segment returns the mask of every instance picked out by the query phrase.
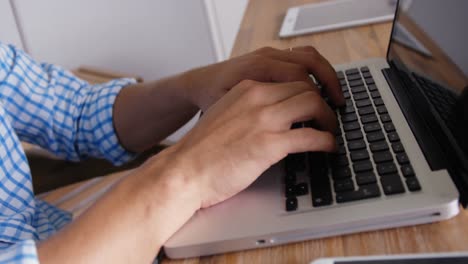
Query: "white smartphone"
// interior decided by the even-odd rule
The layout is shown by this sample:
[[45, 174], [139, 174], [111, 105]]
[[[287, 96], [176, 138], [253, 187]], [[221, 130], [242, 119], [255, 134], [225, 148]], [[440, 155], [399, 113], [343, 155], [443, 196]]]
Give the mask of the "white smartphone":
[[464, 264], [468, 263], [468, 252], [454, 252], [452, 253], [443, 253], [421, 254], [398, 255], [355, 257], [320, 258], [314, 261], [310, 264]]
[[289, 8], [284, 18], [279, 35], [281, 37], [288, 37], [318, 32], [368, 24], [389, 21], [393, 19], [396, 8], [397, 0], [333, 0], [314, 4], [311, 4]]

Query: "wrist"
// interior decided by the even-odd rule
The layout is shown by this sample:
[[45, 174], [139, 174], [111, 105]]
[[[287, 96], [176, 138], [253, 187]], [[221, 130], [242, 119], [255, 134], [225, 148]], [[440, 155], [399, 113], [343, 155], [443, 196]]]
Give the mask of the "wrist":
[[196, 81], [198, 73], [197, 74], [198, 69], [194, 69], [187, 71], [180, 74], [176, 76], [180, 84], [182, 95], [184, 98], [186, 100], [199, 108], [199, 104], [197, 103], [199, 100], [197, 93], [198, 89], [197, 88], [198, 86]]
[[211, 96], [209, 92], [209, 88], [212, 84], [215, 76], [214, 77], [213, 67], [216, 67], [216, 64], [213, 65], [207, 66], [193, 69], [180, 74], [180, 79], [183, 84], [183, 91], [185, 98], [200, 109], [204, 108], [203, 107], [203, 101], [206, 101]]
[[135, 187], [139, 190], [145, 190], [139, 192], [143, 199], [147, 202], [148, 210], [157, 230], [153, 231], [161, 238], [161, 246], [168, 239], [189, 220], [196, 211], [200, 208], [201, 202], [199, 189], [193, 177], [189, 177], [190, 168], [183, 162], [178, 159], [173, 149], [169, 148], [151, 158], [140, 167], [136, 173], [135, 182], [141, 186]]
[[156, 81], [150, 86], [152, 87], [150, 95], [152, 101], [154, 101], [161, 97], [161, 86], [170, 94], [167, 94], [168, 99], [178, 101], [184, 102], [185, 105], [189, 105], [193, 107], [197, 107], [193, 99], [192, 93], [194, 89], [192, 89], [193, 85], [193, 78], [191, 72], [184, 72], [179, 74], [165, 78]]

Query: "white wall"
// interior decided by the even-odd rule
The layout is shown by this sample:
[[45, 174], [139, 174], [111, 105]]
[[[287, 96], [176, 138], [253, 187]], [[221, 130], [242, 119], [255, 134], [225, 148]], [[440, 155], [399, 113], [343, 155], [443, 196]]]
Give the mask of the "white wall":
[[207, 9], [207, 13], [210, 24], [210, 28], [212, 33], [213, 41], [218, 61], [224, 60], [230, 57], [233, 45], [248, 3], [248, 0], [205, 0], [205, 4]]
[[24, 41], [28, 50], [35, 58], [55, 63], [71, 68], [81, 65], [91, 65], [122, 72], [142, 75], [146, 80], [155, 79], [189, 69], [194, 67], [211, 63], [216, 60], [202, 0], [160, 0], [156, 1], [146, 0], [86, 0], [74, 1], [52, 0], [13, 0], [24, 36]]
[[21, 41], [20, 35], [14, 18], [14, 14], [10, 4], [10, 0], [0, 0], [0, 41], [4, 43], [13, 44], [20, 48], [23, 48]]

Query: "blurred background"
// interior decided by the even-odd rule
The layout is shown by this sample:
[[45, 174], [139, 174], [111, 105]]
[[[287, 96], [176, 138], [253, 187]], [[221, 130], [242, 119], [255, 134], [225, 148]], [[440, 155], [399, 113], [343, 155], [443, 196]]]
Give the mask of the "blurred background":
[[[87, 0], [73, 1], [51, 0], [0, 0], [0, 42], [13, 44], [25, 50], [36, 59], [60, 65], [68, 69], [74, 69], [84, 66], [91, 66], [96, 68], [120, 73], [130, 76], [141, 76], [145, 81], [157, 79], [196, 67], [228, 59], [247, 4], [248, 0], [127, 0]], [[195, 118], [189, 125], [169, 137], [169, 142], [178, 140], [195, 122]]]

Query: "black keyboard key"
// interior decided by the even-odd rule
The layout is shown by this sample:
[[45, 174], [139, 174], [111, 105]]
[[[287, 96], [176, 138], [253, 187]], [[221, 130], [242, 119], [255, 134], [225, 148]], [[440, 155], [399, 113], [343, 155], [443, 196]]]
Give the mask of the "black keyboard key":
[[388, 112], [385, 106], [383, 105], [377, 107], [377, 111], [380, 115], [383, 114], [387, 114]]
[[298, 171], [298, 170], [295, 159], [291, 156], [293, 155], [288, 155], [285, 159], [285, 164], [287, 172], [294, 172]]
[[365, 185], [373, 183], [376, 183], [377, 180], [375, 175], [373, 171], [368, 171], [366, 172], [357, 173], [356, 176], [356, 181], [358, 185]]
[[329, 193], [320, 193], [314, 192], [316, 193], [312, 194], [312, 203], [314, 207], [319, 207], [324, 206], [331, 205], [333, 201], [332, 200], [332, 196], [331, 192]]
[[360, 71], [356, 68], [351, 68], [353, 69], [349, 69], [345, 71], [346, 75], [351, 75], [360, 73], [358, 72]]
[[313, 206], [321, 206], [328, 205], [332, 203], [332, 194], [331, 190], [330, 181], [328, 177], [328, 168], [326, 160], [326, 153], [315, 152], [313, 153], [309, 153], [310, 172], [309, 176], [310, 180], [310, 188], [312, 196], [312, 202]]
[[390, 114], [384, 114], [380, 115], [381, 120], [383, 123], [390, 122], [392, 121], [389, 115]]
[[375, 142], [371, 144], [370, 143], [370, 148], [373, 153], [375, 152], [384, 151], [385, 151], [389, 149], [388, 145], [386, 141], [377, 141], [379, 142]]
[[367, 93], [365, 92], [361, 93], [359, 93], [353, 94], [354, 99], [356, 100], [360, 100], [369, 99], [369, 97]]
[[411, 177], [415, 175], [412, 167], [410, 164], [405, 165], [401, 166], [401, 170], [404, 177]]
[[305, 161], [306, 163], [306, 157], [305, 153], [294, 153], [296, 154], [291, 154], [286, 157], [286, 162], [288, 170], [297, 171], [304, 171], [306, 167]]
[[362, 74], [364, 78], [370, 78], [373, 76], [369, 73], [371, 72], [363, 72]]
[[[311, 179], [324, 180], [328, 180], [328, 173], [327, 158], [327, 154], [322, 152], [310, 152], [308, 153], [309, 165], [309, 176]], [[337, 157], [334, 154], [333, 157]]]
[[353, 140], [362, 139], [363, 137], [362, 133], [359, 129], [358, 131], [352, 131], [345, 134], [346, 138], [348, 141]]
[[407, 154], [403, 152], [401, 153], [397, 153], [396, 156], [398, 163], [401, 165], [409, 163], [409, 159], [407, 155], [405, 155]]
[[335, 192], [339, 192], [352, 191], [354, 190], [354, 184], [352, 180], [353, 179], [346, 179], [344, 180], [338, 180], [334, 182], [334, 188]]
[[345, 99], [345, 105], [348, 106], [353, 106], [353, 101], [351, 99], [347, 99], [346, 101]]
[[332, 177], [335, 179], [344, 179], [349, 178], [352, 176], [351, 171], [348, 166], [345, 167], [333, 167], [332, 170]]
[[293, 197], [289, 198], [287, 198], [286, 201], [286, 211], [293, 211], [297, 210], [298, 204], [297, 198]]
[[380, 183], [381, 181], [382, 188], [385, 194], [387, 195], [391, 195], [405, 192], [405, 190], [401, 180], [398, 174], [394, 174], [381, 178]]
[[360, 68], [361, 72], [369, 72], [369, 68], [366, 66]]
[[301, 122], [295, 122], [297, 123], [293, 123], [291, 127], [291, 129], [295, 129], [302, 128], [303, 127], [303, 123]]
[[366, 78], [365, 81], [367, 85], [374, 84], [375, 83], [373, 79], [374, 78]]
[[296, 196], [300, 196], [308, 194], [308, 188], [306, 183], [300, 183], [294, 186], [294, 192]]
[[350, 87], [361, 86], [364, 84], [362, 80], [360, 79], [358, 80], [350, 81], [348, 82]]
[[345, 77], [343, 72], [342, 71], [337, 71], [339, 72], [336, 72], [338, 80], [339, 79], [344, 79]]
[[343, 107], [339, 109], [339, 110], [341, 114], [345, 114], [354, 113], [355, 111], [355, 110], [353, 106], [345, 106], [347, 107]]
[[367, 134], [367, 139], [369, 143], [370, 143], [383, 140], [385, 139], [385, 135], [381, 132], [383, 131], [378, 131], [376, 132], [372, 132]]
[[417, 191], [421, 190], [421, 187], [418, 180], [414, 177], [410, 177], [406, 179], [406, 185], [410, 191]]
[[381, 127], [379, 123], [377, 122], [372, 122], [374, 123], [369, 123], [364, 125], [363, 127], [365, 132], [368, 133], [378, 131], [382, 130], [381, 129]]
[[348, 141], [348, 149], [351, 151], [357, 150], [364, 149], [366, 148], [366, 144], [364, 140], [354, 140], [352, 141]]
[[355, 86], [357, 87], [352, 87], [351, 90], [353, 94], [358, 93], [365, 92], [366, 90], [365, 86]]
[[371, 115], [361, 116], [361, 121], [364, 125], [365, 124], [373, 122], [377, 122], [378, 120], [377, 116], [374, 114]]
[[317, 123], [313, 120], [308, 120], [310, 121], [303, 122], [304, 126], [304, 127], [313, 128], [317, 128]]
[[391, 143], [393, 151], [396, 153], [404, 152], [404, 148], [402, 144], [399, 142], [395, 143], [392, 143], [392, 145]]
[[341, 120], [343, 123], [350, 122], [357, 120], [357, 115], [354, 113], [350, 114], [343, 115], [341, 116]]
[[357, 191], [339, 193], [336, 195], [336, 199], [337, 203], [341, 203], [360, 200], [365, 199], [371, 198], [378, 197], [381, 195], [378, 186], [375, 184], [369, 184], [371, 185], [367, 185], [361, 186]]
[[376, 91], [377, 89], [376, 85], [375, 84], [372, 84], [368, 85], [369, 92], [370, 91]]
[[285, 196], [288, 197], [295, 197], [295, 192], [294, 185], [285, 185]]
[[369, 106], [373, 105], [372, 104], [372, 102], [368, 99], [366, 100], [361, 100], [356, 102], [356, 106], [359, 108]]
[[374, 104], [377, 106], [385, 105], [384, 104], [383, 99], [382, 98], [378, 98], [374, 100]]
[[347, 75], [348, 82], [349, 81], [360, 80], [361, 78], [361, 76], [358, 72], [357, 74], [353, 74]]
[[372, 91], [371, 93], [371, 97], [374, 99], [380, 98], [381, 96], [379, 92], [380, 91]]
[[396, 142], [400, 141], [400, 139], [397, 133], [395, 132], [390, 132], [392, 133], [388, 133], [388, 137], [390, 142]]
[[342, 132], [340, 127], [339, 126], [335, 132], [335, 136], [339, 137], [340, 136], [342, 135]]
[[294, 153], [294, 154], [287, 155], [290, 156], [293, 158], [293, 166], [295, 166], [297, 172], [298, 171], [304, 171], [306, 168], [306, 153]]
[[358, 112], [360, 116], [362, 116], [375, 113], [374, 109], [371, 105], [370, 107], [365, 107], [358, 109]]
[[377, 164], [377, 170], [378, 174], [382, 176], [388, 174], [396, 173], [397, 172], [397, 168], [395, 164], [392, 161], [391, 163], [387, 163]]
[[350, 157], [351, 155], [351, 160], [354, 162], [362, 160], [367, 160], [369, 159], [369, 155], [366, 149], [364, 150], [359, 150], [351, 152]]
[[284, 181], [285, 181], [285, 185], [290, 186], [291, 186], [295, 185], [296, 181], [296, 173], [294, 172], [290, 172], [286, 171]]
[[395, 131], [395, 128], [392, 122], [386, 122], [388, 123], [384, 123], [384, 128], [387, 133], [389, 133]]
[[345, 79], [341, 79], [340, 82], [340, 84], [342, 87], [347, 86], [347, 83]]
[[337, 154], [342, 155], [346, 154], [346, 147], [345, 149], [344, 145], [342, 145], [338, 147]]
[[[337, 135], [336, 137], [336, 141], [337, 145], [343, 145], [344, 143], [343, 137], [341, 135]], [[338, 129], [338, 130], [342, 131], [339, 129]]]
[[372, 170], [373, 168], [372, 164], [368, 159], [367, 161], [363, 161], [355, 162], [353, 165], [353, 169], [355, 173], [363, 172]]
[[377, 152], [373, 154], [374, 162], [377, 163], [381, 163], [386, 162], [393, 161], [393, 157], [391, 153], [388, 151], [380, 151], [382, 152]]
[[331, 165], [335, 167], [337, 167], [348, 166], [349, 164], [348, 157], [345, 155], [333, 155], [332, 159], [331, 160]]
[[343, 91], [343, 95], [345, 99], [349, 99], [351, 96], [349, 92], [347, 91]]
[[346, 132], [355, 130], [360, 129], [360, 125], [359, 122], [355, 121], [355, 122], [344, 123], [343, 126], [344, 131], [346, 131]]

